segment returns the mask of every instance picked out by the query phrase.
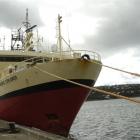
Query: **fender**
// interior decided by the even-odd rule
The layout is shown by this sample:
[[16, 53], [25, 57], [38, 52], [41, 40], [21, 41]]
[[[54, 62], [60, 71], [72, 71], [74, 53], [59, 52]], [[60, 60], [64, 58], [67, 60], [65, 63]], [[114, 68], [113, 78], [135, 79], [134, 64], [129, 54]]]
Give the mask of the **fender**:
[[81, 59], [90, 60], [90, 56], [87, 54], [85, 54], [81, 56]]

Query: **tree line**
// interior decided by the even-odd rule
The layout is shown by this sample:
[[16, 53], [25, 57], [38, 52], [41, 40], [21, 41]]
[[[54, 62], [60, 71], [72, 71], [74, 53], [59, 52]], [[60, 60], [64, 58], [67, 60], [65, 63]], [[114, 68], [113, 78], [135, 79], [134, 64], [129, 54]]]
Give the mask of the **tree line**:
[[[140, 84], [124, 84], [120, 85], [111, 85], [99, 86], [95, 88], [101, 89], [107, 91], [113, 92], [124, 96], [131, 97], [140, 97]], [[93, 100], [99, 100], [112, 99], [116, 99], [116, 97], [114, 97], [100, 93], [101, 92], [91, 91], [89, 97], [87, 99], [88, 101]]]

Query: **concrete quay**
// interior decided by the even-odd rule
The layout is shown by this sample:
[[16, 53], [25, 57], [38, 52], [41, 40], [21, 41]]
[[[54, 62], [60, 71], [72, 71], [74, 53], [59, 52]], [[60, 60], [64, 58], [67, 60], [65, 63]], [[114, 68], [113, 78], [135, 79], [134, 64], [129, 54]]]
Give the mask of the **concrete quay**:
[[40, 129], [26, 127], [19, 125], [15, 124], [12, 122], [8, 122], [1, 120], [0, 121], [0, 140], [71, 140], [69, 139], [64, 137], [49, 133], [39, 130]]

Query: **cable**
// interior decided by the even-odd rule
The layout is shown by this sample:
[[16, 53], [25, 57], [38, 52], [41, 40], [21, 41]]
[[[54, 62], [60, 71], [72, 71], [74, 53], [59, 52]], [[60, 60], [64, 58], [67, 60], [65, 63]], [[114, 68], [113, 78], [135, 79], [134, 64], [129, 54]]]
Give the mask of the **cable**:
[[39, 71], [49, 75], [51, 76], [65, 81], [79, 86], [92, 90], [99, 92], [104, 94], [113, 96], [119, 98], [127, 100], [133, 102], [140, 104], [140, 100], [133, 99], [128, 97], [116, 94], [112, 92], [105, 91], [100, 89], [94, 88], [96, 87], [91, 87], [86, 85], [75, 82], [71, 80], [69, 80], [54, 74], [47, 71], [39, 68], [40, 67], [34, 66], [35, 69], [39, 70]]
[[123, 70], [113, 67], [105, 65], [101, 63], [95, 62], [97, 61], [93, 61], [87, 60], [89, 61], [96, 64], [106, 67], [110, 69], [111, 69], [125, 73], [135, 76], [140, 77], [140, 74], [138, 73], [134, 73], [127, 71]]

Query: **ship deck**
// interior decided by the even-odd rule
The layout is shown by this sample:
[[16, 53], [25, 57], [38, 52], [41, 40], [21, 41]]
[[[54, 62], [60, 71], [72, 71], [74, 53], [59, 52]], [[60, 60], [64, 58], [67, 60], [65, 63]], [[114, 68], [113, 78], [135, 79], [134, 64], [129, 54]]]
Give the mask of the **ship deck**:
[[71, 140], [67, 138], [65, 138], [60, 136], [45, 132], [35, 128], [30, 128], [18, 125], [10, 122], [5, 122], [7, 121], [0, 120], [0, 140], [2, 139], [3, 140], [26, 140], [24, 139], [29, 140]]

